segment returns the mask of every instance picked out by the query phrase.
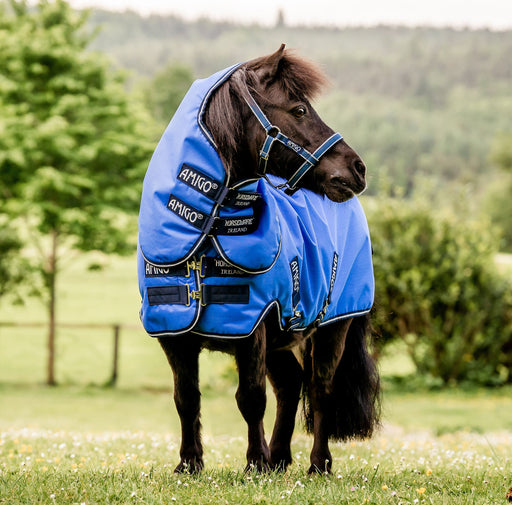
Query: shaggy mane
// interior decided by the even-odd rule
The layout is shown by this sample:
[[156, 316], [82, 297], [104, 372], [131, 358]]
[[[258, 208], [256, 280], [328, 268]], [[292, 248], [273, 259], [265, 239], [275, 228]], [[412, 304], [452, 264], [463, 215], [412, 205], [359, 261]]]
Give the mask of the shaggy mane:
[[[308, 100], [314, 100], [317, 96], [328, 84], [328, 79], [320, 68], [313, 63], [296, 55], [292, 50], [285, 50], [283, 56], [280, 61], [276, 75], [269, 85], [276, 83], [290, 98], [304, 98]], [[247, 70], [257, 72], [265, 63], [266, 57], [261, 57], [247, 63]]]
[[278, 93], [285, 93], [290, 100], [313, 100], [327, 86], [328, 81], [324, 73], [313, 63], [297, 56], [291, 50], [285, 50], [279, 62], [276, 74], [265, 84], [275, 93], [267, 93], [263, 95], [257, 89], [261, 79], [261, 73], [265, 68], [268, 57], [261, 57], [247, 62], [234, 72], [228, 80], [217, 89], [211, 98], [204, 116], [205, 125], [211, 133], [217, 144], [218, 151], [230, 176], [235, 174], [235, 161], [243, 150], [244, 122], [242, 111], [245, 106], [242, 99], [250, 92], [259, 97], [264, 102], [271, 103]]

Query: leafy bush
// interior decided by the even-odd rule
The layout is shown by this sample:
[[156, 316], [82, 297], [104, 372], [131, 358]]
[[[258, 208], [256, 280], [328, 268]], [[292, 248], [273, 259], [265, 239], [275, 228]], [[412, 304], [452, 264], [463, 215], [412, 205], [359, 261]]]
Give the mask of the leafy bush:
[[18, 288], [24, 277], [25, 270], [23, 261], [20, 257], [20, 251], [22, 246], [16, 230], [9, 224], [9, 218], [0, 212], [0, 298], [6, 295], [12, 295], [15, 301], [17, 300]]
[[466, 382], [489, 385], [512, 381], [509, 368], [512, 363], [512, 283], [498, 274], [494, 262], [496, 247], [491, 228], [485, 223], [468, 221], [442, 214], [424, 204], [379, 199], [368, 202], [368, 215], [373, 242], [376, 283], [376, 306], [374, 323], [381, 336], [380, 347], [394, 339], [402, 339], [419, 373], [443, 380], [444, 384]]
[[498, 227], [501, 233], [501, 238], [500, 249], [505, 252], [512, 253], [512, 223], [510, 217], [512, 214], [512, 175], [506, 174], [502, 174], [499, 179], [488, 186], [483, 204], [483, 210], [489, 217], [492, 221], [494, 225]]

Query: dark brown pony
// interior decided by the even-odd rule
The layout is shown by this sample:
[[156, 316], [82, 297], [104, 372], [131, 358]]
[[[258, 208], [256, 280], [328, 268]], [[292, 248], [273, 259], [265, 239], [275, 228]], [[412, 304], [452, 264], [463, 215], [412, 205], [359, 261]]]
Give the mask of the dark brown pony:
[[[328, 439], [343, 440], [370, 437], [379, 420], [379, 377], [373, 360], [367, 349], [368, 316], [344, 320], [317, 328], [313, 327], [301, 332], [281, 332], [276, 311], [272, 311], [250, 337], [239, 339], [210, 339], [191, 333], [178, 337], [161, 338], [160, 342], [174, 373], [174, 398], [181, 423], [182, 438], [179, 463], [175, 471], [200, 471], [203, 467], [203, 452], [200, 429], [200, 394], [198, 376], [198, 357], [202, 349], [218, 350], [234, 355], [239, 373], [239, 384], [236, 394], [237, 404], [248, 426], [247, 469], [285, 469], [292, 462], [291, 443], [299, 401], [302, 393], [307, 430], [314, 435], [309, 472], [331, 472], [332, 459], [328, 444]], [[271, 122], [296, 143], [313, 152], [333, 132], [317, 115], [310, 102], [324, 86], [325, 78], [316, 67], [285, 50], [283, 45], [275, 54], [250, 61], [242, 66], [213, 94], [203, 120], [216, 142], [231, 182], [257, 176], [259, 152], [267, 134], [243, 99], [248, 93], [252, 95]], [[325, 195], [335, 202], [345, 201], [365, 189], [365, 166], [357, 154], [342, 140], [335, 144], [320, 161], [301, 181], [301, 186]], [[272, 150], [268, 165], [268, 172], [286, 178], [293, 174], [302, 161], [293, 151], [277, 144]], [[277, 399], [276, 419], [270, 444], [265, 441], [263, 421], [266, 404], [266, 376], [270, 381]]]

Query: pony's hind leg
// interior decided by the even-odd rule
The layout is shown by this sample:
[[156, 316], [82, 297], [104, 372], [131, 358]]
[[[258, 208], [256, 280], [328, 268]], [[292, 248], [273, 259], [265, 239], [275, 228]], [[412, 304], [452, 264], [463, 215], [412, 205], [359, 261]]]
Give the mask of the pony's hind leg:
[[291, 441], [295, 425], [295, 419], [301, 392], [303, 370], [292, 351], [288, 350], [271, 351], [267, 356], [267, 372], [277, 400], [276, 418], [270, 443], [271, 465], [274, 469], [285, 470], [292, 461], [291, 446]]
[[172, 368], [174, 379], [174, 399], [181, 424], [181, 435], [180, 462], [175, 469], [175, 473], [186, 472], [194, 473], [203, 470], [203, 451], [201, 439], [200, 408], [200, 397], [198, 371], [198, 360], [201, 347], [190, 334], [179, 339], [172, 338], [163, 338], [159, 339], [161, 345]]
[[239, 384], [236, 394], [236, 398], [239, 409], [248, 425], [248, 442], [246, 471], [253, 468], [259, 471], [268, 471], [269, 457], [269, 450], [265, 438], [263, 421], [266, 405], [266, 365], [265, 361], [266, 345], [265, 327], [261, 324], [251, 336], [240, 340], [236, 343], [235, 354], [239, 377]]

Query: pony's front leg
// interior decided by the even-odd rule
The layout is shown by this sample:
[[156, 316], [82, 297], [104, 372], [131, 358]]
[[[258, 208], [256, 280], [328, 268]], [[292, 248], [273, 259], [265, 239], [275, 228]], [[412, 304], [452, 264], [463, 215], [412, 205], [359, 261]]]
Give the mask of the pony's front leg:
[[251, 336], [240, 340], [236, 343], [235, 356], [237, 364], [239, 377], [239, 384], [236, 394], [236, 398], [239, 409], [248, 425], [248, 442], [246, 471], [254, 468], [260, 471], [268, 471], [269, 459], [269, 450], [265, 438], [263, 421], [266, 405], [266, 365], [265, 361], [266, 347], [266, 337], [265, 328], [262, 323]]
[[314, 442], [310, 457], [310, 467], [307, 473], [331, 473], [332, 457], [328, 446], [328, 442], [331, 431], [330, 423], [335, 422], [335, 419], [330, 419], [329, 413], [333, 410], [330, 407], [330, 396], [333, 392], [334, 376], [344, 350], [346, 338], [351, 319], [319, 328], [312, 338], [312, 376], [310, 396], [313, 415], [313, 428]]
[[203, 457], [203, 451], [201, 439], [199, 378], [198, 371], [199, 367], [198, 362], [200, 346], [191, 335], [186, 335], [177, 339], [172, 337], [159, 339], [161, 345], [172, 368], [174, 379], [174, 399], [181, 424], [181, 435], [180, 462], [175, 469], [175, 473], [188, 472], [194, 473], [202, 470], [204, 466]]
[[291, 441], [295, 425], [295, 420], [299, 401], [302, 382], [303, 370], [292, 351], [288, 350], [273, 351], [267, 355], [267, 372], [277, 400], [276, 417], [272, 437], [270, 443], [271, 464], [274, 469], [286, 470], [287, 466], [292, 463]]

